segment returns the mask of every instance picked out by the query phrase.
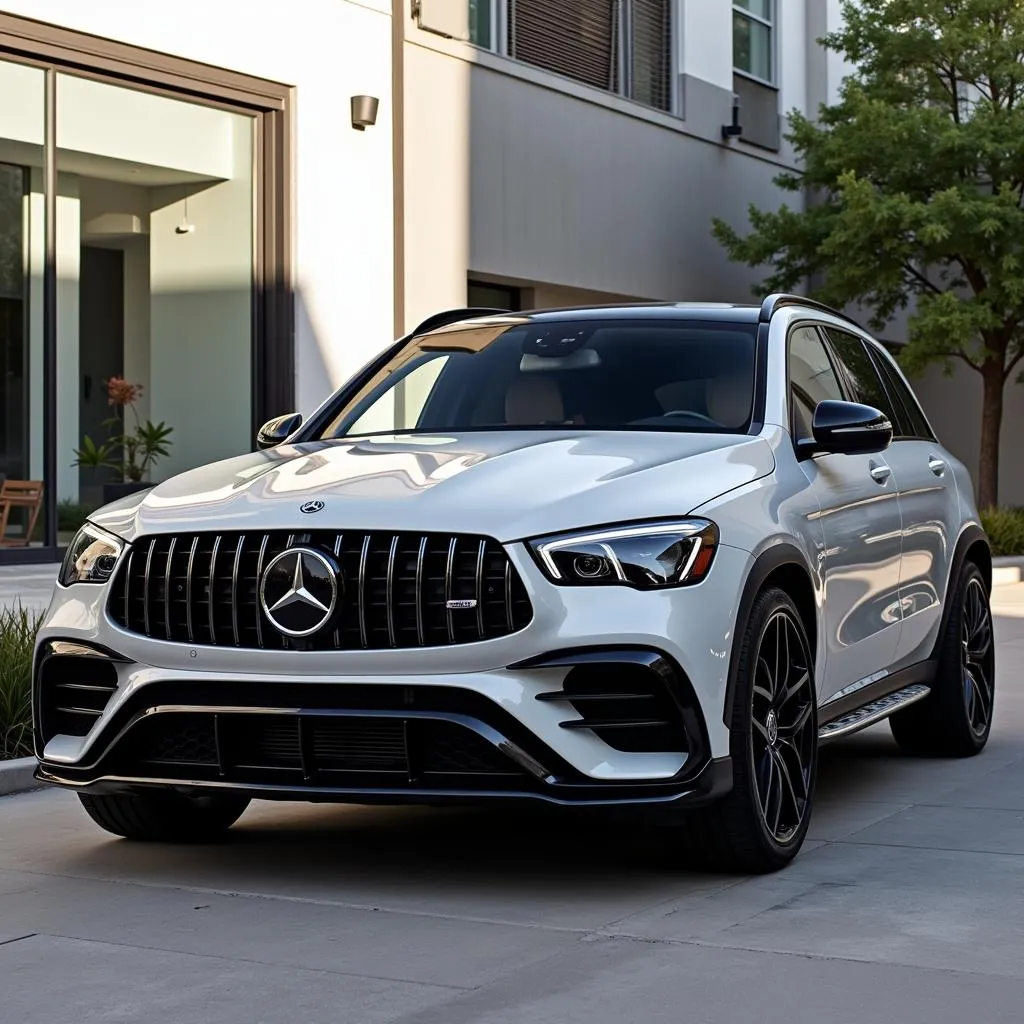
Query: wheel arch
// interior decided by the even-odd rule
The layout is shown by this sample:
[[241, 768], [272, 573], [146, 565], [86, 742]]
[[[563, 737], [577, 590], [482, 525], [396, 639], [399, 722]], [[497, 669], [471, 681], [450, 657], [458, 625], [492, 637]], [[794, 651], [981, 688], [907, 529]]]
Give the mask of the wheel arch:
[[951, 601], [952, 591], [965, 563], [969, 561], [976, 565], [984, 578], [987, 591], [991, 593], [993, 577], [993, 569], [991, 549], [987, 535], [980, 525], [971, 522], [959, 534], [950, 563], [950, 571], [945, 583], [941, 623], [931, 655], [932, 660], [938, 657], [941, 644], [947, 628], [949, 617], [952, 611]]
[[816, 655], [819, 628], [817, 603], [812, 573], [804, 555], [795, 545], [783, 542], [766, 549], [757, 556], [747, 576], [742, 590], [735, 621], [723, 712], [723, 720], [727, 726], [731, 722], [734, 696], [736, 690], [740, 649], [753, 606], [758, 596], [769, 586], [777, 586], [788, 594], [796, 605], [808, 635], [812, 658]]

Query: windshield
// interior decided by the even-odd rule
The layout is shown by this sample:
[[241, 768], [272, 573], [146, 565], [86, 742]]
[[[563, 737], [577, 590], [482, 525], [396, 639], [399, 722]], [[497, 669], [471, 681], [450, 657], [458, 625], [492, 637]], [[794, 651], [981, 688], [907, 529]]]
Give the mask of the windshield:
[[726, 322], [593, 320], [532, 322], [513, 317], [440, 330], [415, 338], [363, 386], [318, 435], [325, 439], [355, 435], [509, 429], [555, 429], [652, 430], [743, 433], [749, 428], [753, 405], [756, 325]]

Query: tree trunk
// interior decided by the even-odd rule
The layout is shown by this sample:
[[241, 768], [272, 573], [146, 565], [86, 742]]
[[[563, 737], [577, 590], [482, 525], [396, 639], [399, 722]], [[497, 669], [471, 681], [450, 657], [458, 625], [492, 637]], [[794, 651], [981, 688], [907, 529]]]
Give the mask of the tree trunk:
[[998, 480], [1000, 432], [1003, 414], [1003, 402], [1004, 378], [1002, 360], [987, 360], [982, 367], [983, 387], [983, 401], [978, 476], [978, 488], [979, 508], [984, 509], [996, 506], [998, 499]]

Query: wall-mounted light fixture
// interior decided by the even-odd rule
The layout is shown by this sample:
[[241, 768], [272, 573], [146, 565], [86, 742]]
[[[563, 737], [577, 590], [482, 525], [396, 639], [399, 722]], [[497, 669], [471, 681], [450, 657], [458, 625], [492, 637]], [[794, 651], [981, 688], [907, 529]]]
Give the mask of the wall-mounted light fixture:
[[186, 196], [183, 201], [183, 215], [182, 219], [175, 229], [175, 232], [181, 235], [194, 233], [195, 229], [195, 225], [188, 219], [188, 197]]
[[740, 111], [740, 103], [738, 94], [733, 94], [732, 117], [731, 123], [722, 126], [722, 138], [727, 141], [731, 139], [742, 135], [743, 129], [739, 121]]
[[351, 96], [351, 122], [354, 129], [364, 131], [366, 127], [376, 125], [379, 102], [377, 97], [365, 95]]

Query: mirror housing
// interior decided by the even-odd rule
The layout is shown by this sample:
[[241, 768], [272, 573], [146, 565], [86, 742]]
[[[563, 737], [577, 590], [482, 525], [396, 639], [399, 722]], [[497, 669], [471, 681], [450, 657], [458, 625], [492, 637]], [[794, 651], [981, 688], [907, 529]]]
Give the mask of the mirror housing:
[[818, 403], [813, 416], [812, 429], [814, 440], [810, 446], [806, 441], [801, 447], [804, 457], [820, 453], [855, 454], [874, 454], [885, 450], [891, 442], [893, 430], [890, 420], [878, 409], [865, 405], [845, 401], [825, 400]]
[[264, 450], [283, 443], [290, 435], [296, 431], [303, 421], [301, 414], [295, 413], [290, 413], [272, 419], [263, 424], [257, 434], [256, 442], [259, 449]]

